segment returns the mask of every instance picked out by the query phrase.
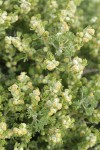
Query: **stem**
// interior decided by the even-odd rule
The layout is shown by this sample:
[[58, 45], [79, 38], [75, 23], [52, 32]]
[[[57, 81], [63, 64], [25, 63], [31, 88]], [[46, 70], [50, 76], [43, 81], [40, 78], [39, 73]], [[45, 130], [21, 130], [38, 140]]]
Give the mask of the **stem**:
[[100, 73], [99, 69], [87, 69], [83, 71], [83, 75], [91, 73]]

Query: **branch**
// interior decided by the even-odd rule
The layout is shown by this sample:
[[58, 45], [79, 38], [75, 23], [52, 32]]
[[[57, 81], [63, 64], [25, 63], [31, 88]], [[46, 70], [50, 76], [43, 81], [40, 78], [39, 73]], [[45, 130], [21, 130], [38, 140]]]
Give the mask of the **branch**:
[[83, 75], [91, 73], [100, 73], [100, 70], [98, 69], [86, 69], [83, 71]]

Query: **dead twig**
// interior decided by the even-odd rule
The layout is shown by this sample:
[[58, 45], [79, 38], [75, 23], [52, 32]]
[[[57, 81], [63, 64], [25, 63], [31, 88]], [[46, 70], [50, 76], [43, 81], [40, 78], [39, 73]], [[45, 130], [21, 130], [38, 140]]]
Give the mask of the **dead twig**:
[[98, 69], [86, 69], [83, 71], [83, 75], [85, 75], [91, 73], [100, 73], [100, 70]]

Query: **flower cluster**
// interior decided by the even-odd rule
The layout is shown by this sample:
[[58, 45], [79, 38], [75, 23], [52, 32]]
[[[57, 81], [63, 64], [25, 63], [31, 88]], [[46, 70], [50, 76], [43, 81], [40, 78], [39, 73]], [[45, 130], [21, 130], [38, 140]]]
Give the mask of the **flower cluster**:
[[26, 124], [25, 123], [21, 123], [19, 126], [19, 128], [15, 127], [13, 129], [13, 133], [16, 137], [16, 134], [18, 136], [22, 136], [27, 134]]
[[66, 88], [64, 92], [62, 92], [62, 97], [64, 100], [63, 101], [65, 110], [66, 109], [68, 109], [68, 106], [72, 104], [72, 100], [71, 102], [72, 98], [72, 95], [69, 94], [69, 90], [67, 89]]
[[87, 42], [92, 39], [93, 34], [94, 36], [95, 30], [91, 28], [87, 28], [83, 34], [83, 42]]
[[80, 59], [82, 58], [75, 57], [72, 62], [72, 64], [71, 71], [75, 73], [76, 75], [77, 73], [77, 78], [81, 78], [81, 76], [85, 67], [86, 63], [85, 60]]
[[50, 135], [49, 140], [52, 142], [50, 143], [56, 144], [61, 142], [62, 140], [61, 134], [59, 129], [50, 129], [49, 132]]
[[[7, 11], [3, 11], [5, 12], [0, 12], [0, 26], [4, 26], [3, 25], [5, 26], [9, 26], [9, 24], [16, 22], [18, 19], [18, 15], [14, 14], [8, 14]], [[8, 27], [6, 27], [6, 28], [7, 28]]]
[[51, 102], [49, 99], [46, 104], [49, 109], [50, 107], [50, 111], [48, 115], [51, 116], [56, 113], [56, 112], [62, 108], [62, 104], [59, 102], [59, 98], [55, 98], [54, 101], [55, 102]]
[[4, 132], [6, 132], [7, 128], [7, 124], [4, 122], [0, 122], [0, 139], [4, 138], [4, 134], [5, 136]]
[[46, 68], [50, 71], [54, 70], [59, 64], [59, 62], [55, 60], [49, 61], [51, 60], [46, 60]]
[[31, 3], [25, 0], [21, 0], [21, 6], [20, 4], [21, 11], [22, 13], [26, 13], [27, 14], [31, 9]]
[[24, 71], [23, 73], [22, 71], [21, 75], [18, 76], [18, 79], [19, 83], [18, 84], [14, 84], [10, 87], [9, 88], [10, 93], [11, 91], [12, 97], [9, 102], [9, 106], [10, 104], [14, 110], [15, 109], [17, 112], [17, 107], [13, 107], [16, 106], [25, 104], [24, 103], [24, 99], [25, 93], [23, 93], [29, 90], [32, 91], [33, 87], [32, 83], [29, 78]]
[[42, 26], [42, 21], [36, 17], [34, 15], [31, 19], [30, 24], [32, 30], [36, 30], [34, 31], [41, 36], [42, 35], [45, 33], [45, 29], [43, 25]]
[[71, 119], [69, 115], [65, 116], [61, 116], [62, 126], [66, 129], [71, 128], [73, 124], [74, 120], [75, 119]]

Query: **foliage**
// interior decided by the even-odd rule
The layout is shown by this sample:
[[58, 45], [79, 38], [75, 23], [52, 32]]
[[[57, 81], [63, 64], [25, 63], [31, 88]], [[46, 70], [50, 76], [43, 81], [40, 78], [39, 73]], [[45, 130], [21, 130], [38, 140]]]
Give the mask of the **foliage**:
[[100, 77], [99, 73], [100, 65], [100, 0], [0, 0], [0, 150], [56, 150], [87, 150], [91, 148], [95, 150], [100, 150], [100, 131], [99, 127], [100, 123]]

